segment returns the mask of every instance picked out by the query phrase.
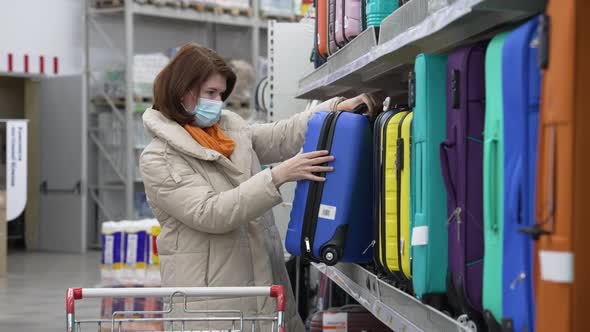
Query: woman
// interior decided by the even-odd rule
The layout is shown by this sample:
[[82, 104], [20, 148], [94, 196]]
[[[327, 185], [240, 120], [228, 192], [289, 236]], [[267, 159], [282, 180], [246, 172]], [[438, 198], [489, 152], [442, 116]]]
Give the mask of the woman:
[[[143, 114], [144, 125], [154, 138], [142, 153], [140, 166], [150, 206], [163, 228], [157, 240], [161, 265], [162, 286], [186, 287], [207, 286], [258, 286], [281, 284], [290, 289], [280, 237], [273, 219], [271, 208], [281, 202], [279, 187], [284, 183], [303, 179], [322, 181], [314, 172], [329, 172], [333, 167], [319, 166], [334, 159], [325, 150], [295, 155], [301, 150], [308, 121], [313, 111], [298, 114], [287, 120], [266, 124], [248, 126], [238, 115], [222, 110], [222, 102], [230, 95], [236, 79], [235, 75], [218, 54], [197, 44], [186, 44], [159, 74], [154, 85], [154, 106]], [[205, 310], [224, 309], [239, 309], [248, 314], [269, 314], [275, 311], [274, 300], [262, 298], [190, 300], [189, 308]], [[338, 97], [319, 105], [316, 110], [352, 109], [364, 102], [373, 108], [374, 102], [367, 94], [345, 101]], [[304, 327], [296, 312], [292, 293], [287, 291], [286, 329], [291, 332], [303, 331]], [[218, 325], [201, 323], [190, 328], [197, 329], [217, 329]], [[282, 162], [272, 169], [261, 170], [261, 164]], [[261, 324], [256, 331], [270, 330], [270, 326]]]

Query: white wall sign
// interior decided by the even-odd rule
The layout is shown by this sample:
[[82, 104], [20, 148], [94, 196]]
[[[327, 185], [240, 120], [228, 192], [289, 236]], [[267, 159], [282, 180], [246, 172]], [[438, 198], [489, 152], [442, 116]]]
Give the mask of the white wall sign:
[[8, 223], [20, 216], [26, 206], [27, 194], [27, 132], [28, 122], [25, 120], [8, 120], [6, 123], [6, 177], [7, 207], [6, 216]]
[[0, 12], [0, 20], [5, 28], [0, 35], [0, 72], [13, 74], [21, 76], [38, 75], [49, 77], [81, 74], [82, 70], [84, 31], [84, 7], [87, 1], [75, 0], [17, 0], [19, 1], [2, 2], [3, 6]]

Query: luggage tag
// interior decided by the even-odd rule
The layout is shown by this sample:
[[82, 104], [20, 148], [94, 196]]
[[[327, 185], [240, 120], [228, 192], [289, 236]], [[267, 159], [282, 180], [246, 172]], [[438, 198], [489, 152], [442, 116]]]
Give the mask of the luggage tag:
[[539, 253], [540, 266], [541, 272], [541, 280], [548, 281], [559, 283], [572, 283], [574, 280], [574, 261], [572, 252], [565, 252], [541, 250]]
[[411, 242], [411, 246], [420, 246], [427, 245], [428, 243], [428, 226], [417, 226], [412, 229]]
[[340, 313], [335, 313], [325, 312], [323, 316], [323, 321], [322, 325], [323, 331], [342, 332], [348, 332], [348, 313], [344, 312]]

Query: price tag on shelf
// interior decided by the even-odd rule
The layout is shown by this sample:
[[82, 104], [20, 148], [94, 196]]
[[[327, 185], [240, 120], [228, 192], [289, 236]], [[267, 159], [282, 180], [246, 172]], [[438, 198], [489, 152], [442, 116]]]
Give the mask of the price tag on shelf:
[[348, 318], [348, 313], [327, 313], [329, 312], [325, 313], [324, 312], [322, 329], [323, 331], [338, 332], [348, 332], [348, 328], [347, 324]]

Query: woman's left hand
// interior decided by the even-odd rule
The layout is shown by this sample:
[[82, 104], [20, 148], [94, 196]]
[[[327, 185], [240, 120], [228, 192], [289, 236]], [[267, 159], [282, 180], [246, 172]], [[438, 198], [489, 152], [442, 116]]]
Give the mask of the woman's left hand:
[[357, 107], [362, 104], [366, 104], [368, 109], [367, 114], [370, 116], [375, 116], [381, 111], [382, 107], [374, 96], [370, 94], [363, 93], [363, 94], [357, 96], [353, 98], [347, 99], [341, 102], [337, 106], [337, 111], [353, 111]]

